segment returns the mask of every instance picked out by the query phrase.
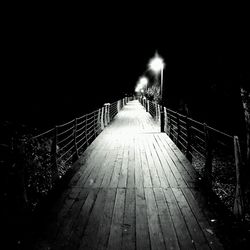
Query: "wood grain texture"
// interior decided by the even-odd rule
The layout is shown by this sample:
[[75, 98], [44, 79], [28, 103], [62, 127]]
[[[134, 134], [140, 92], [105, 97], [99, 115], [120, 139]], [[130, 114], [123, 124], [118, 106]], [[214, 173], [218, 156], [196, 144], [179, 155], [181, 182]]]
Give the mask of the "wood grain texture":
[[34, 249], [152, 249], [224, 249], [209, 221], [209, 209], [206, 205], [198, 203], [201, 199], [195, 199], [202, 194], [196, 186], [196, 173], [192, 166], [167, 135], [160, 132], [160, 127], [137, 101], [131, 101], [124, 107], [114, 119], [94, 141], [84, 153], [79, 160], [81, 167], [73, 177], [68, 187], [55, 203], [47, 215], [47, 224]]

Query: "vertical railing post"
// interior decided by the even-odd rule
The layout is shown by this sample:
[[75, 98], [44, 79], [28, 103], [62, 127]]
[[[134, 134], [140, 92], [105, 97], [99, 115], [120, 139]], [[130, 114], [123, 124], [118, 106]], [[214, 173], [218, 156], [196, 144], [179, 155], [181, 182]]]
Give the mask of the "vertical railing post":
[[104, 130], [105, 124], [105, 109], [104, 105], [101, 109], [101, 130]]
[[107, 126], [109, 124], [110, 120], [110, 103], [105, 103], [104, 106], [104, 111], [105, 109], [104, 116], [104, 125]]
[[108, 119], [106, 120], [108, 120], [108, 124], [109, 124], [111, 120], [110, 115], [110, 103], [108, 103], [107, 107], [108, 105], [107, 110], [108, 108], [107, 115]]
[[210, 134], [208, 129], [206, 123], [204, 123], [205, 141], [205, 151], [206, 149], [205, 156], [205, 160], [204, 175], [205, 181], [208, 186], [212, 186], [212, 145], [211, 134]]
[[235, 158], [236, 176], [236, 184], [235, 195], [233, 211], [235, 216], [239, 219], [244, 219], [244, 202], [242, 185], [241, 174], [242, 163], [242, 159], [239, 141], [238, 136], [234, 136], [234, 154]]
[[160, 128], [161, 130], [159, 131], [164, 132], [165, 126], [165, 116], [164, 115], [165, 113], [163, 109], [163, 106], [160, 106]]
[[96, 128], [96, 127], [98, 123], [98, 113], [96, 118], [96, 112], [94, 112], [94, 118], [93, 116], [94, 124], [94, 128], [93, 126], [94, 132], [94, 137], [96, 138], [97, 137]]
[[53, 169], [54, 175], [56, 180], [59, 179], [59, 174], [57, 162], [57, 144], [58, 138], [57, 133], [58, 135], [58, 129], [56, 125], [54, 129], [54, 134], [52, 143], [51, 148], [51, 162], [52, 160], [51, 165], [53, 166], [52, 171]]
[[110, 120], [110, 103], [105, 103], [104, 105], [105, 109], [105, 113], [104, 118], [105, 116], [104, 121], [105, 121], [104, 124], [106, 126], [109, 124]]
[[162, 106], [158, 104], [157, 107], [158, 114], [157, 121], [160, 122], [162, 109]]
[[106, 128], [107, 124], [107, 105], [105, 102], [104, 107], [104, 125]]
[[169, 119], [169, 136], [173, 141], [173, 129], [172, 118], [170, 114]]
[[157, 113], [157, 105], [158, 104], [154, 103], [154, 108], [153, 115], [154, 119], [156, 119]]
[[177, 123], [177, 139], [175, 140], [177, 140], [176, 144], [178, 145], [176, 146], [180, 146], [179, 140], [180, 136], [180, 117], [178, 113], [176, 113]]
[[100, 132], [101, 124], [101, 107], [100, 109], [99, 107], [98, 112], [97, 124], [98, 134]]
[[186, 156], [188, 160], [192, 163], [192, 156], [191, 152], [192, 148], [191, 149], [192, 141], [192, 136], [190, 123], [188, 118], [186, 115], [185, 121], [186, 119], [186, 123], [187, 139], [187, 143], [186, 148], [187, 146], [186, 152]]
[[120, 109], [120, 101], [121, 100], [117, 101], [117, 113], [119, 113]]
[[164, 107], [164, 132], [168, 133], [167, 132], [168, 126], [168, 122], [167, 111], [166, 107]]
[[74, 125], [74, 130], [73, 135], [74, 139], [73, 137], [74, 141], [74, 149], [73, 156], [74, 154], [72, 161], [73, 159], [73, 163], [74, 162], [79, 159], [77, 144], [77, 140], [76, 136], [77, 132], [77, 118], [75, 118]]

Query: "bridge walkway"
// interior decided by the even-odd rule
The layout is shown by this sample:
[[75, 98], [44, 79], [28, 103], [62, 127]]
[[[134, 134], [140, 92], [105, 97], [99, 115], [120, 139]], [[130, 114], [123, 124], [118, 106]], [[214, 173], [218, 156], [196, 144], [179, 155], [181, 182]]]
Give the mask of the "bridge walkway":
[[118, 114], [115, 118], [93, 142], [83, 154], [78, 162], [81, 166], [71, 180], [68, 187], [45, 216], [44, 221], [46, 222], [35, 249], [141, 249], [224, 249], [213, 228], [210, 215], [209, 208], [202, 203], [202, 195], [197, 184], [197, 176], [193, 167], [177, 147], [165, 133], [160, 133], [159, 124], [152, 119], [139, 102], [135, 100], [128, 103]]

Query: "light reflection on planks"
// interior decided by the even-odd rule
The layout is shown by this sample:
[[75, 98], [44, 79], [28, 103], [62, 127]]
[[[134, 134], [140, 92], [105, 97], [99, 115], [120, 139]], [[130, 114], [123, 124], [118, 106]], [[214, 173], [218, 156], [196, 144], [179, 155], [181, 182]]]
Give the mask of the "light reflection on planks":
[[159, 126], [136, 100], [128, 103], [115, 119], [97, 138], [85, 152], [81, 159], [82, 167], [71, 180], [70, 187], [57, 202], [51, 211], [48, 227], [37, 244], [37, 250], [45, 246], [54, 249], [224, 249], [215, 234], [211, 234], [207, 229], [212, 229], [208, 219], [195, 198], [199, 196], [196, 185], [196, 175], [194, 169], [166, 134], [159, 133]]

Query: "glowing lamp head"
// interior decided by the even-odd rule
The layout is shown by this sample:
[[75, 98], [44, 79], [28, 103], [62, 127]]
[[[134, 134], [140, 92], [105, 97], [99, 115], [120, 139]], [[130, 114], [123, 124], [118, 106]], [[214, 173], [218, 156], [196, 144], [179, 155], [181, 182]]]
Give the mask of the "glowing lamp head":
[[154, 58], [151, 59], [149, 63], [149, 69], [155, 72], [155, 73], [159, 73], [164, 67], [165, 65], [163, 60], [158, 54], [157, 52], [154, 57]]

